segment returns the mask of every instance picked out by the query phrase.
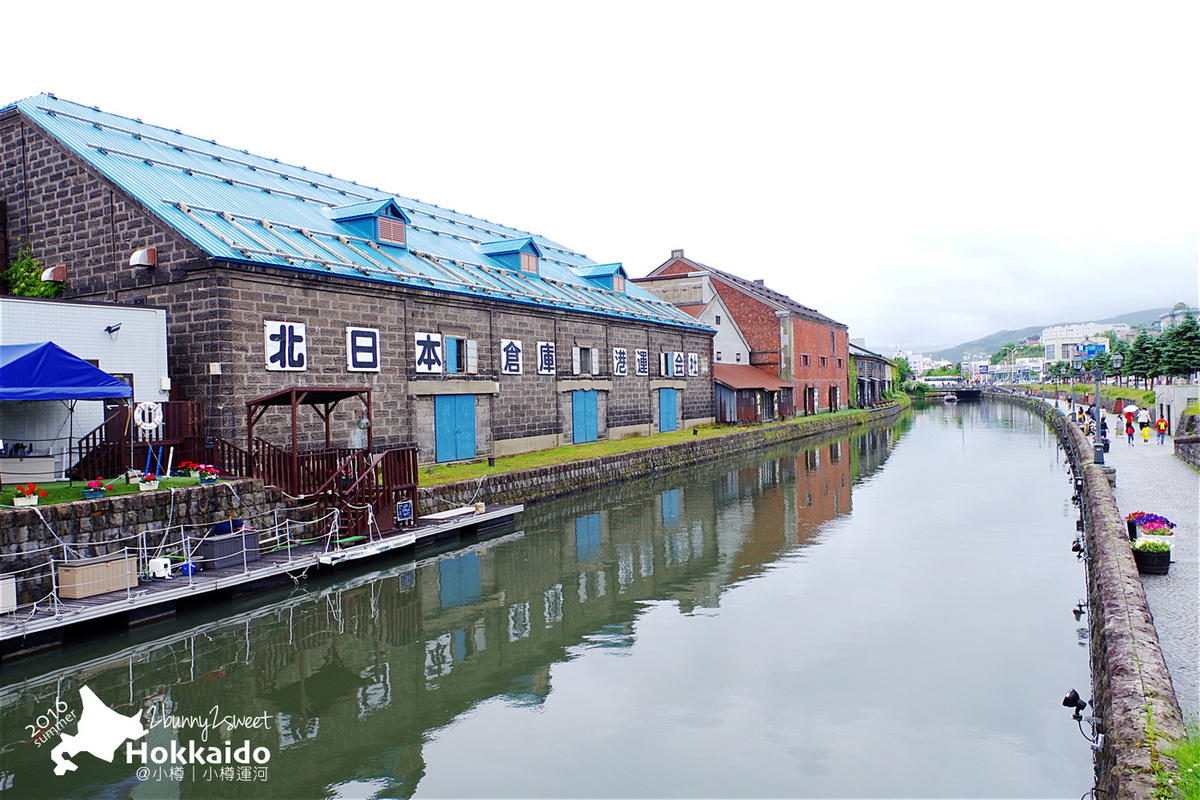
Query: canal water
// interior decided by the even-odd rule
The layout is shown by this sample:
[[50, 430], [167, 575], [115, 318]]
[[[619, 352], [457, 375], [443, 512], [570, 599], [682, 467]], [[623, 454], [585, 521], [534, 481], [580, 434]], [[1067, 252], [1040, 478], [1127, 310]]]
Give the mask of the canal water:
[[[894, 426], [739, 458], [529, 507], [510, 532], [302, 583], [299, 588], [182, 614], [174, 621], [1, 667], [0, 679], [0, 797], [212, 798], [592, 797], [1079, 797], [1092, 786], [1090, 749], [1060, 700], [1072, 686], [1089, 697], [1086, 621], [1072, 612], [1085, 594], [1084, 568], [1071, 550], [1077, 516], [1066, 459], [1043, 423], [1023, 410], [1002, 405], [964, 403], [917, 409]], [[141, 724], [147, 735], [127, 743], [120, 732]], [[55, 775], [55, 761], [68, 760], [78, 769]]]

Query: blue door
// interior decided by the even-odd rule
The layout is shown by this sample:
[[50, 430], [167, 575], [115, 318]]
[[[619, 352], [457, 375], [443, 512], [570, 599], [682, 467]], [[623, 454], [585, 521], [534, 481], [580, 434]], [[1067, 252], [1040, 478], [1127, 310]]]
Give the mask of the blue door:
[[436, 462], [444, 462], [474, 458], [476, 454], [475, 423], [475, 395], [436, 395], [435, 399], [435, 418]]
[[660, 388], [659, 393], [659, 431], [666, 432], [677, 430], [677, 421], [676, 388]]
[[598, 437], [598, 423], [597, 390], [577, 390], [572, 392], [573, 430], [573, 443], [597, 441]]

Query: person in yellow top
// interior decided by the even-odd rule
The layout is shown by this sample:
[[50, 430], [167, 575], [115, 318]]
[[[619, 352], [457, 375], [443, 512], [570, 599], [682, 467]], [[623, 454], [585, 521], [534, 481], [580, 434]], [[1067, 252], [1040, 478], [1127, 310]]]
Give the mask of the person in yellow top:
[[1164, 416], [1160, 416], [1155, 425], [1158, 437], [1158, 444], [1160, 445], [1164, 444], [1166, 432], [1167, 434], [1168, 424]]

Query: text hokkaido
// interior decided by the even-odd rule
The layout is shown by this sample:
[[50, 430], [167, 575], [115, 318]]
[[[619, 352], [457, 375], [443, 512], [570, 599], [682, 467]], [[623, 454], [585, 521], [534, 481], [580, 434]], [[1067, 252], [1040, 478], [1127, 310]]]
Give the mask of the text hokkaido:
[[152, 763], [158, 765], [164, 764], [225, 766], [230, 765], [266, 764], [271, 759], [271, 752], [267, 747], [261, 746], [252, 749], [249, 741], [243, 741], [241, 745], [234, 748], [231, 742], [226, 742], [224, 747], [199, 745], [195, 740], [191, 740], [186, 747], [178, 742], [171, 742], [169, 747], [158, 747], [150, 748], [144, 740], [137, 748], [130, 742], [126, 743], [126, 755], [128, 763], [135, 763], [135, 758], [140, 759], [140, 764]]

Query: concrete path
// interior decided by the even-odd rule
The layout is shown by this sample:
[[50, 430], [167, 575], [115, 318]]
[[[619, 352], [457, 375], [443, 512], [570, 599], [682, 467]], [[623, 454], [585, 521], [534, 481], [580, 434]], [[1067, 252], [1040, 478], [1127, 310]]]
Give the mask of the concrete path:
[[1161, 446], [1154, 432], [1146, 445], [1138, 432], [1133, 446], [1128, 445], [1123, 424], [1116, 415], [1108, 414], [1111, 448], [1106, 455], [1106, 465], [1116, 468], [1115, 500], [1123, 516], [1138, 510], [1158, 514], [1176, 523], [1173, 560], [1166, 576], [1142, 575], [1142, 581], [1164, 657], [1186, 722], [1200, 724], [1200, 532], [1200, 474], [1174, 455], [1174, 438], [1168, 435]]

